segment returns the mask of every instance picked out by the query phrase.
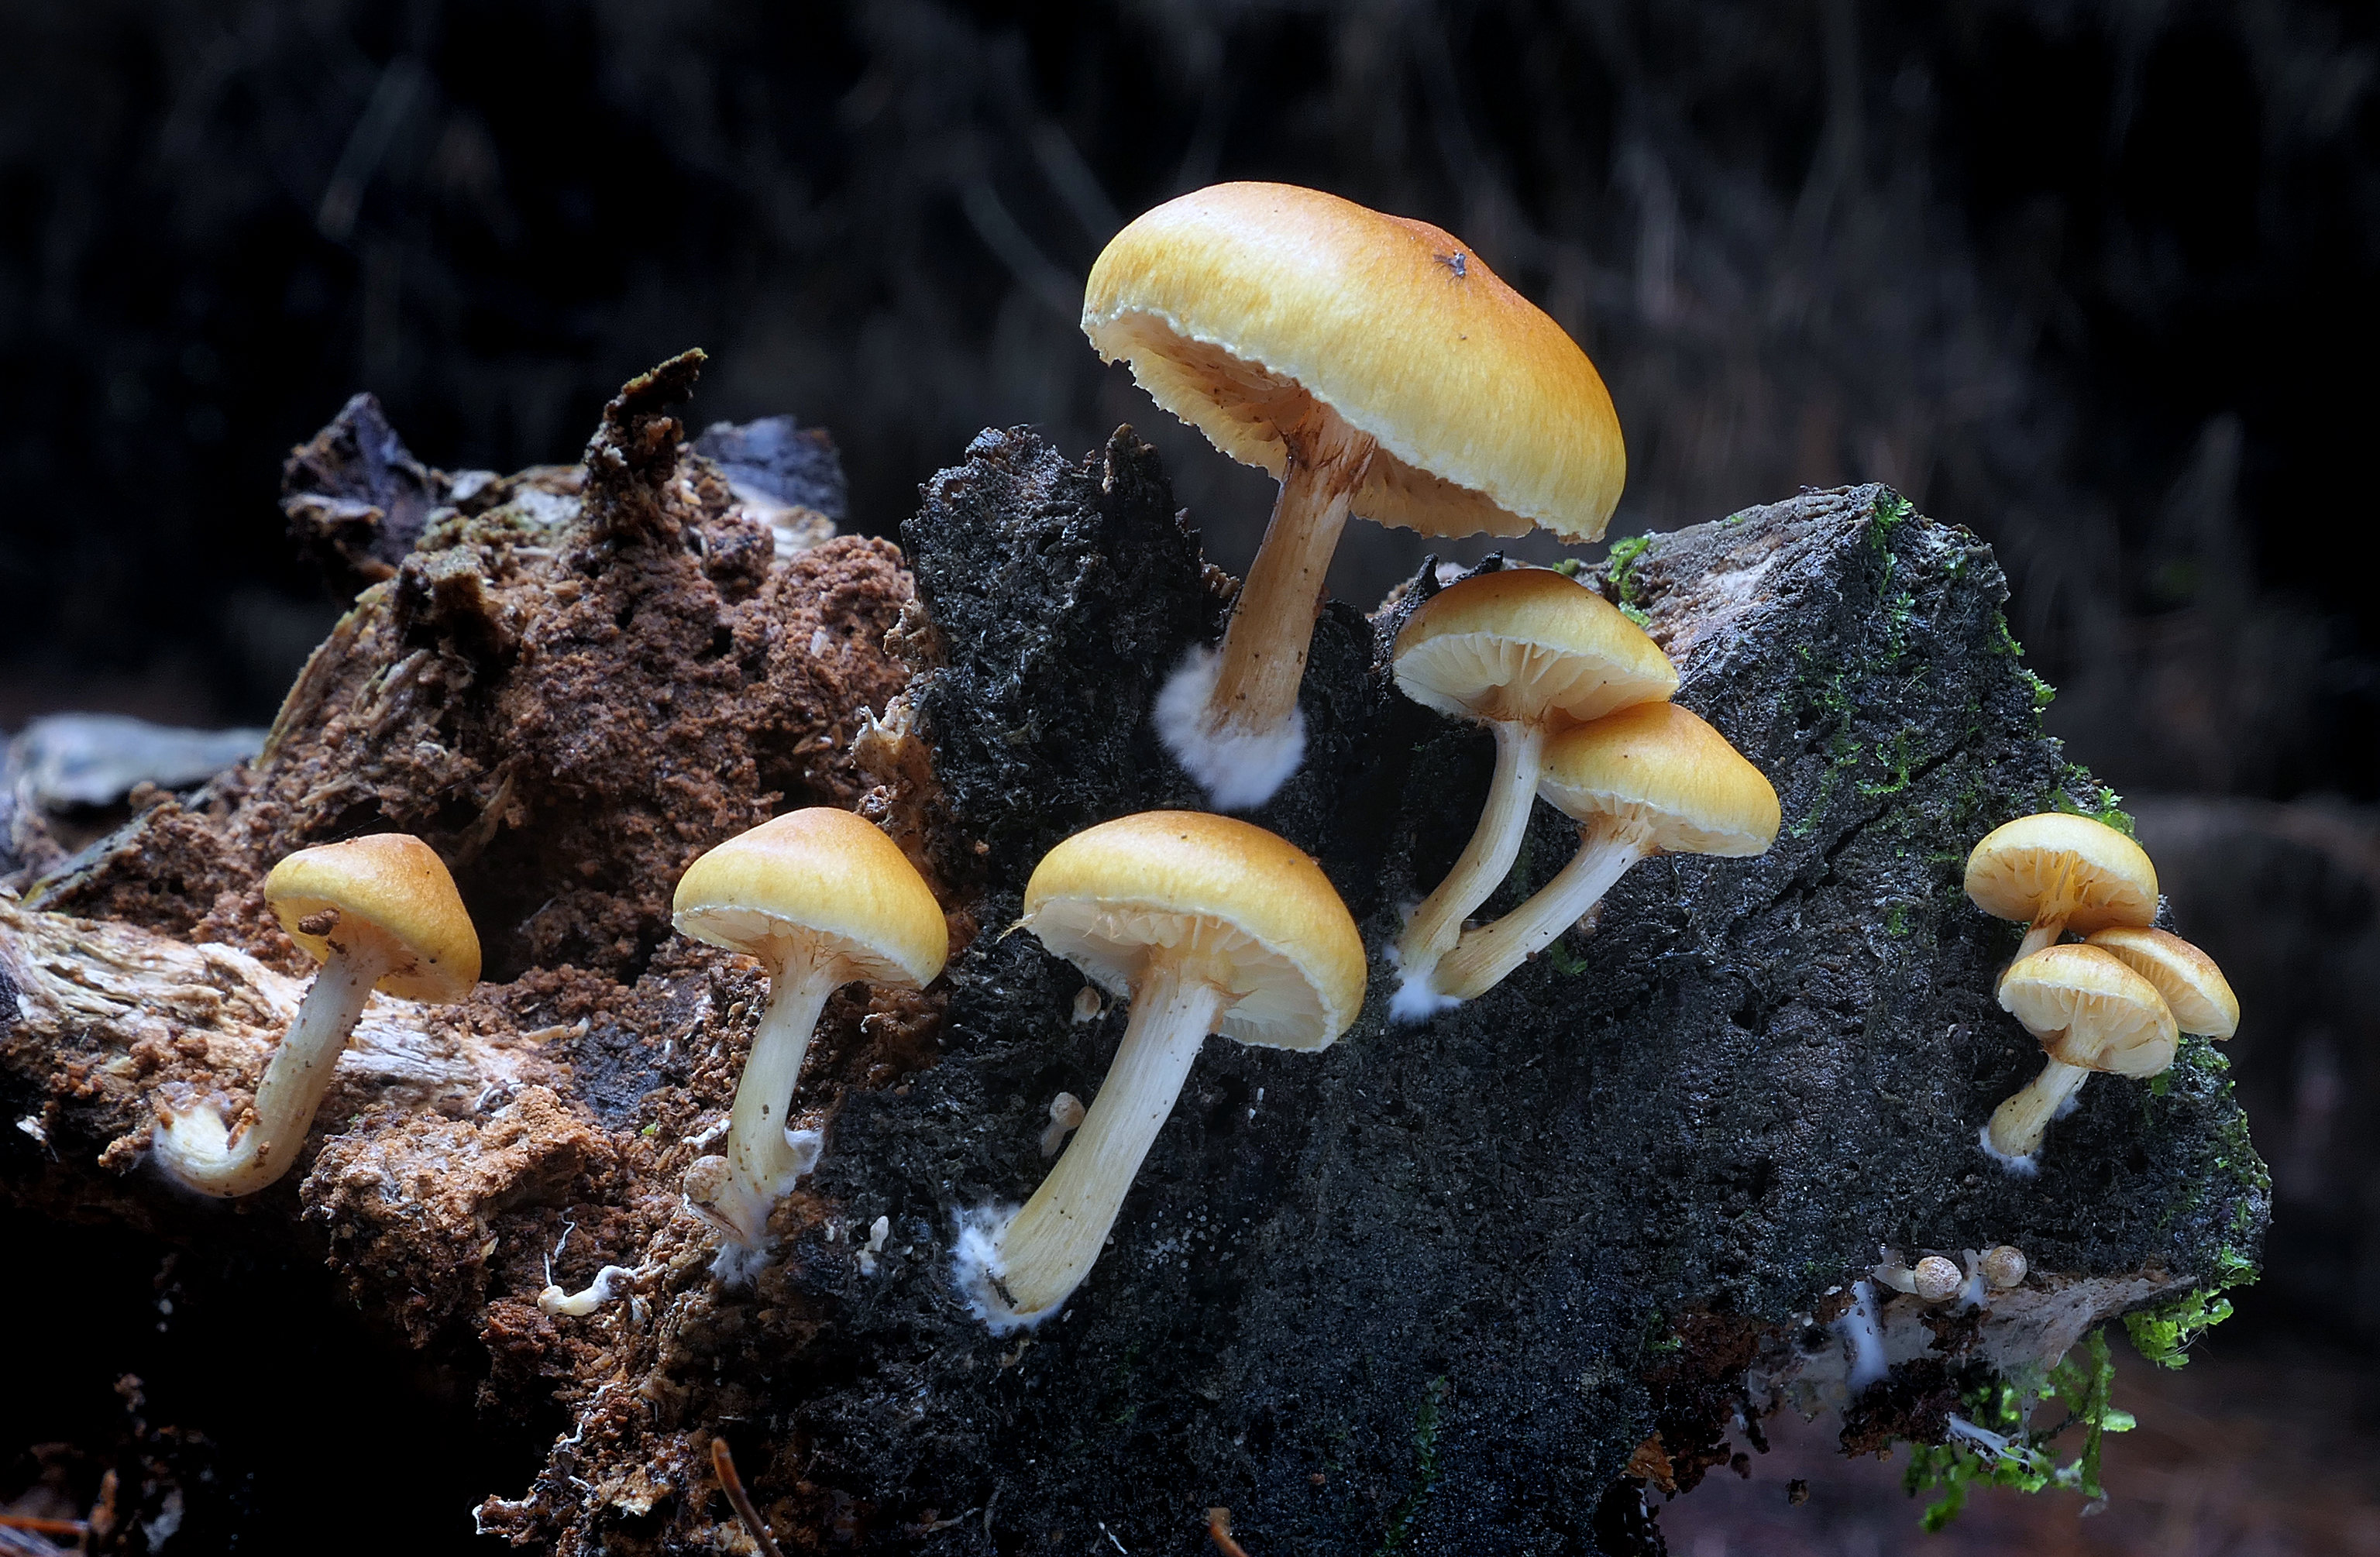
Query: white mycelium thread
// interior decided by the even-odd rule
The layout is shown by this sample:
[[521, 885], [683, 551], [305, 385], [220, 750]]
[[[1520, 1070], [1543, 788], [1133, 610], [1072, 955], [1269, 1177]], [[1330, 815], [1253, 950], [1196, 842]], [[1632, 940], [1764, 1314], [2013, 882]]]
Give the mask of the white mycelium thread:
[[1155, 724], [1163, 746], [1205, 789], [1213, 804], [1225, 810], [1248, 810], [1267, 803], [1302, 763], [1305, 741], [1303, 710], [1293, 708], [1284, 723], [1268, 729], [1250, 730], [1208, 724], [1208, 707], [1218, 675], [1220, 657], [1213, 648], [1194, 646], [1160, 691], [1154, 709]]

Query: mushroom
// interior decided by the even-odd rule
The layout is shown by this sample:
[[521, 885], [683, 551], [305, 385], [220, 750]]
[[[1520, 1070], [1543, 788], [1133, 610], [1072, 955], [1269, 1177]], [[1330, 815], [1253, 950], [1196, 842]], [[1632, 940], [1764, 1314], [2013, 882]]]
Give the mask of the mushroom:
[[1581, 823], [1579, 853], [1545, 887], [1502, 919], [1464, 933], [1425, 980], [1410, 981], [1398, 991], [1398, 1015], [1410, 1016], [1484, 992], [1582, 918], [1633, 863], [1656, 852], [1674, 852], [1740, 858], [1760, 855], [1772, 844], [1781, 820], [1778, 797], [1767, 780], [1704, 720], [1674, 703], [1652, 702], [1630, 707], [1555, 736], [1548, 742], [1538, 795]]
[[2237, 999], [2215, 961], [2194, 944], [2165, 931], [2125, 926], [2098, 931], [2086, 938], [2086, 943], [2109, 953], [2155, 986], [2172, 1013], [2180, 1032], [2227, 1040], [2236, 1033], [2240, 1012]]
[[2087, 817], [2053, 812], [2018, 818], [1991, 832], [1976, 845], [1966, 866], [1965, 887], [1971, 899], [1989, 915], [2031, 925], [2016, 956], [2019, 961], [2058, 942], [2066, 931], [2086, 933], [2109, 926], [2148, 926], [2156, 915], [2158, 892], [2154, 864], [2135, 842], [2112, 827]]
[[1264, 804], [1303, 760], [1304, 725], [1296, 700], [1327, 569], [1349, 512], [1433, 535], [1521, 535], [1540, 525], [1573, 541], [1599, 539], [1623, 483], [1625, 455], [1609, 394], [1585, 355], [1548, 317], [1501, 282], [1463, 243], [1428, 224], [1383, 214], [1319, 191], [1272, 183], [1228, 183], [1196, 191], [1145, 213], [1110, 241], [1088, 277], [1081, 325], [1105, 361], [1127, 360], [1136, 382], [1166, 409], [1196, 426], [1226, 455], [1279, 477], [1281, 491], [1264, 540], [1240, 591], [1219, 652], [1196, 648], [1161, 692], [1156, 712], [1161, 739], [1219, 806], [1238, 810]]
[[2000, 1245], [1984, 1252], [1978, 1261], [1980, 1273], [1992, 1289], [2002, 1290], [2013, 1288], [2023, 1282], [2028, 1270], [2028, 1259], [2019, 1248], [2009, 1245]]
[[2000, 982], [1998, 1002], [2041, 1041], [2049, 1055], [2039, 1077], [2000, 1105], [1985, 1128], [1981, 1141], [1987, 1152], [2012, 1168], [2026, 1172], [2050, 1122], [2094, 1070], [2143, 1078], [2162, 1073], [2172, 1061], [2177, 1040], [2176, 1019], [2153, 984], [2099, 946], [2058, 943], [2017, 960]]
[[735, 1095], [723, 1158], [705, 1157], [689, 1168], [684, 1190], [688, 1202], [727, 1235], [726, 1268], [763, 1247], [767, 1219], [776, 1201], [817, 1161], [818, 1137], [785, 1127], [791, 1098], [820, 1014], [835, 989], [856, 979], [916, 990], [940, 974], [947, 954], [947, 925], [931, 891], [897, 846], [877, 828], [854, 814], [829, 808], [810, 808], [780, 816], [706, 852], [687, 869], [674, 891], [674, 925], [683, 934], [760, 959], [771, 976], [771, 995]]
[[1874, 1280], [1900, 1292], [1916, 1295], [1922, 1303], [1939, 1304], [1957, 1295], [1964, 1280], [1959, 1264], [1939, 1254], [1924, 1256], [1913, 1267], [1901, 1265], [1897, 1254], [1888, 1248], [1878, 1250], [1883, 1259], [1870, 1272]]
[[1092, 1268], [1137, 1171], [1172, 1108], [1206, 1036], [1214, 1031], [1245, 1044], [1297, 1050], [1327, 1048], [1354, 1019], [1366, 989], [1365, 948], [1350, 915], [1319, 867], [1287, 842], [1248, 823], [1204, 813], [1160, 811], [1128, 816], [1084, 830], [1050, 851], [1028, 882], [1021, 924], [1113, 994], [1131, 999], [1129, 1021], [1107, 1076], [1064, 1154], [1021, 1210], [987, 1237], [961, 1238], [959, 1278], [982, 1316], [998, 1331], [1037, 1322], [1058, 1309]]
[[426, 843], [408, 834], [382, 833], [301, 849], [277, 863], [264, 881], [264, 898], [292, 939], [322, 966], [290, 1028], [269, 1060], [254, 1097], [254, 1120], [233, 1144], [225, 1120], [212, 1105], [165, 1113], [152, 1142], [157, 1162], [174, 1179], [207, 1194], [234, 1198], [263, 1188], [288, 1172], [335, 1073], [336, 1064], [374, 988], [416, 1002], [444, 1004], [461, 1000], [478, 981], [481, 956], [476, 934], [446, 867]]
[[1395, 950], [1405, 978], [1427, 983], [1431, 966], [1456, 943], [1465, 918], [1486, 901], [1509, 872], [1521, 846], [1540, 776], [1545, 742], [1551, 732], [1639, 703], [1666, 700], [1677, 688], [1677, 672], [1650, 637], [1594, 590], [1551, 570], [1524, 567], [1472, 575], [1439, 592], [1415, 610], [1398, 635], [1393, 648], [1394, 677], [1407, 697], [1443, 714], [1488, 723], [1497, 741], [1496, 767], [1480, 822], [1449, 875], [1415, 908]]

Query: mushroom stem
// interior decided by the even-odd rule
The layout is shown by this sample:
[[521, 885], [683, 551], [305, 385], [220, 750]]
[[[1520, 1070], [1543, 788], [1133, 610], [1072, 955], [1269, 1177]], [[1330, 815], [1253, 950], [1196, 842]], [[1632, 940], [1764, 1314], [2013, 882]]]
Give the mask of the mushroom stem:
[[1451, 999], [1469, 999], [1493, 987], [1528, 957], [1540, 951], [1585, 916], [1633, 864], [1654, 852], [1649, 827], [1626, 818], [1601, 815], [1581, 826], [1581, 850], [1539, 893], [1491, 925], [1463, 933], [1453, 951], [1438, 963], [1434, 982], [1437, 992]]
[[1354, 493], [1365, 475], [1377, 444], [1318, 403], [1304, 424], [1287, 438], [1288, 454], [1276, 505], [1215, 657], [1195, 654], [1160, 694], [1159, 726], [1166, 746], [1220, 806], [1243, 809], [1264, 804], [1302, 761], [1305, 729], [1296, 703], [1329, 568]]
[[1017, 1321], [1031, 1323], [1058, 1309], [1088, 1272], [1108, 1236], [1135, 1176], [1172, 1108], [1205, 1038], [1214, 1027], [1225, 992], [1178, 953], [1153, 950], [1134, 994], [1129, 1023], [1110, 1069], [1082, 1124], [1056, 1166], [998, 1236], [992, 1268], [993, 1283]]
[[1521, 848], [1541, 771], [1546, 732], [1538, 724], [1499, 720], [1491, 723], [1497, 744], [1497, 760], [1486, 803], [1475, 831], [1448, 876], [1417, 906], [1396, 947], [1401, 967], [1422, 974], [1457, 944], [1464, 918], [1488, 898], [1509, 872]]
[[836, 989], [856, 977], [842, 955], [815, 936], [792, 936], [772, 976], [771, 1004], [754, 1037], [732, 1107], [725, 1181], [700, 1206], [747, 1247], [758, 1247], [765, 1237], [767, 1218], [778, 1199], [815, 1162], [815, 1152], [802, 1150], [786, 1127], [792, 1095], [822, 1007]]
[[2066, 916], [2063, 912], [2046, 913], [2032, 922], [2010, 966], [2058, 942], [2064, 931]]
[[161, 1168], [179, 1181], [203, 1193], [228, 1198], [249, 1194], [280, 1179], [292, 1166], [335, 1072], [336, 1064], [376, 983], [402, 960], [396, 949], [377, 933], [363, 930], [329, 944], [329, 955], [302, 1000], [296, 1018], [267, 1064], [253, 1100], [254, 1120], [234, 1146], [227, 1125], [214, 1106], [204, 1104], [172, 1116], [154, 1135], [152, 1149]]
[[2029, 1158], [2039, 1149], [2047, 1125], [2090, 1076], [2090, 1070], [2050, 1058], [2037, 1077], [1998, 1107], [1989, 1122], [1988, 1139], [1993, 1150], [2010, 1159]]

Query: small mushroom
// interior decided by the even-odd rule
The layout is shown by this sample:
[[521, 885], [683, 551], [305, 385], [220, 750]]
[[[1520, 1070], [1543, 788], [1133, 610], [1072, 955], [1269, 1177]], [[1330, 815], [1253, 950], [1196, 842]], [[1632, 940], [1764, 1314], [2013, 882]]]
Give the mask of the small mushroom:
[[1942, 1255], [1927, 1255], [1912, 1267], [1900, 1264], [1898, 1256], [1888, 1249], [1879, 1251], [1885, 1257], [1872, 1271], [1873, 1279], [1900, 1292], [1915, 1295], [1924, 1303], [1934, 1304], [1942, 1303], [1957, 1294], [1964, 1279], [1959, 1265]]
[[1503, 882], [1519, 852], [1540, 777], [1545, 744], [1550, 733], [1637, 704], [1668, 699], [1677, 687], [1677, 672], [1653, 639], [1594, 590], [1548, 569], [1521, 567], [1471, 576], [1444, 590], [1418, 608], [1397, 635], [1393, 651], [1395, 681], [1407, 697], [1439, 712], [1488, 724], [1497, 742], [1496, 767], [1478, 827], [1449, 874], [1415, 908], [1396, 948], [1404, 978], [1427, 982], [1430, 967], [1457, 943], [1464, 919]]
[[2000, 1105], [1984, 1130], [1983, 1144], [1993, 1156], [2022, 1172], [2040, 1145], [2046, 1127], [2094, 1070], [2143, 1078], [2162, 1073], [2171, 1064], [2177, 1040], [2176, 1019], [2155, 986], [2100, 947], [2058, 943], [2022, 958], [2011, 967], [1999, 986], [1998, 1002], [2041, 1041], [2049, 1055], [2039, 1077]]
[[2017, 955], [2019, 961], [2058, 942], [2067, 930], [2084, 934], [2109, 926], [2148, 926], [2155, 917], [2159, 894], [2154, 864], [2137, 844], [2119, 831], [2091, 818], [2055, 812], [2021, 817], [1991, 832], [1974, 846], [1966, 867], [1965, 888], [1972, 900], [1988, 915], [2030, 925]]
[[2086, 943], [2107, 952], [2155, 986], [2173, 1015], [2180, 1032], [2225, 1040], [2236, 1034], [2240, 1015], [2238, 1001], [2216, 964], [2199, 948], [2179, 936], [2155, 929], [2119, 927], [2099, 931], [2087, 937]]
[[733, 1103], [723, 1159], [703, 1158], [690, 1168], [683, 1189], [688, 1202], [727, 1235], [722, 1259], [758, 1251], [764, 1244], [767, 1219], [777, 1199], [816, 1162], [817, 1138], [785, 1127], [792, 1097], [820, 1011], [836, 988], [857, 979], [915, 990], [939, 975], [947, 955], [947, 923], [928, 885], [893, 843], [856, 814], [815, 807], [782, 815], [706, 852], [686, 870], [674, 894], [674, 925], [682, 934], [757, 957], [768, 967], [771, 985], [768, 1008], [756, 1032]]
[[287, 933], [322, 967], [301, 1002], [297, 1018], [268, 1062], [254, 1099], [254, 1121], [234, 1144], [225, 1120], [212, 1105], [167, 1114], [154, 1137], [153, 1154], [164, 1172], [193, 1189], [225, 1198], [249, 1194], [278, 1180], [291, 1166], [334, 1075], [338, 1060], [374, 988], [404, 999], [441, 1004], [461, 1000], [478, 981], [480, 957], [476, 933], [443, 862], [424, 842], [408, 834], [382, 833], [302, 849], [282, 859], [266, 877], [264, 897]]
[[1984, 1252], [1979, 1260], [1980, 1273], [1993, 1289], [2003, 1290], [2014, 1288], [2022, 1283], [2028, 1271], [2028, 1262], [2023, 1253], [2013, 1246], [2000, 1245]]
[[1587, 358], [1551, 319], [1500, 281], [1469, 247], [1435, 226], [1375, 212], [1331, 195], [1277, 183], [1230, 183], [1194, 191], [1145, 213], [1111, 239], [1088, 275], [1081, 326], [1104, 359], [1127, 361], [1139, 386], [1236, 460], [1266, 468], [1281, 481], [1279, 498], [1218, 653], [1196, 649], [1161, 692], [1156, 714], [1161, 739], [1219, 806], [1238, 810], [1264, 804], [1302, 761], [1305, 731], [1296, 700], [1330, 559], [1349, 513], [1436, 535], [1521, 535], [1540, 525], [1575, 541], [1599, 538], [1621, 488], [1626, 456], [1609, 395]]
[[1284, 840], [1245, 822], [1198, 812], [1147, 812], [1103, 823], [1070, 837], [1043, 858], [1026, 886], [1023, 925], [1132, 1008], [1108, 1075], [1062, 1159], [1019, 1211], [983, 1240], [961, 1238], [959, 1281], [995, 1330], [1037, 1322], [1059, 1309], [1093, 1266], [1136, 1173], [1172, 1108], [1206, 1036], [1214, 1031], [1245, 1044], [1305, 1051], [1329, 1047], [1355, 1017], [1366, 986], [1366, 952], [1351, 916], [1317, 864]]
[[1543, 889], [1496, 923], [1465, 932], [1427, 981], [1409, 982], [1399, 991], [1400, 1014], [1420, 1012], [1484, 993], [1585, 916], [1636, 861], [1661, 851], [1739, 858], [1760, 855], [1772, 844], [1781, 821], [1779, 801], [1769, 782], [1702, 718], [1673, 703], [1653, 702], [1630, 707], [1553, 736], [1548, 743], [1538, 794], [1580, 824], [1580, 852]]
[[1075, 1095], [1068, 1091], [1060, 1091], [1052, 1101], [1048, 1111], [1048, 1124], [1040, 1137], [1040, 1153], [1046, 1159], [1055, 1157], [1063, 1147], [1069, 1136], [1082, 1125], [1087, 1113], [1087, 1108]]

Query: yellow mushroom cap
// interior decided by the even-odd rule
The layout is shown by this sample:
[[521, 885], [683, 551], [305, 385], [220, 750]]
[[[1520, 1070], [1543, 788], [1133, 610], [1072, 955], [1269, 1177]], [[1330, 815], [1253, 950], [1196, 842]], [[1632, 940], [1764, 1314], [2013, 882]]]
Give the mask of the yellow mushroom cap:
[[1969, 896], [1985, 912], [2005, 919], [2027, 923], [2061, 912], [2065, 927], [2082, 934], [2111, 925], [2148, 925], [2155, 916], [2159, 893], [2154, 865], [2138, 845], [2118, 830], [2090, 818], [2054, 812], [2019, 818], [1993, 831], [1976, 845], [1966, 866], [1965, 885]]
[[1103, 822], [1066, 839], [1042, 859], [1026, 885], [1024, 923], [1048, 946], [1116, 995], [1129, 994], [1152, 947], [1191, 948], [1229, 964], [1229, 991], [1215, 1030], [1244, 1043], [1291, 1049], [1325, 1048], [1347, 1028], [1361, 1006], [1366, 981], [1366, 953], [1353, 918], [1320, 868], [1288, 842], [1246, 821], [1199, 812], [1153, 811]]
[[2051, 946], [2016, 962], [2001, 980], [1998, 1003], [2041, 1040], [2052, 1058], [2083, 1069], [2143, 1077], [2159, 1075], [2170, 1065], [2177, 1040], [2176, 1020], [2154, 985], [2108, 953], [2095, 946], [2070, 943]]
[[1278, 420], [1294, 420], [1310, 395], [1379, 445], [1351, 507], [1360, 516], [1436, 535], [1520, 535], [1538, 524], [1573, 541], [1600, 538], [1624, 481], [1625, 452], [1609, 394], [1587, 357], [1553, 321], [1499, 279], [1468, 246], [1428, 224], [1388, 215], [1319, 191], [1273, 183], [1225, 183], [1186, 194], [1142, 214], [1109, 242], [1088, 276], [1081, 325], [1105, 360], [1126, 360], [1142, 389], [1237, 460], [1282, 475], [1287, 449]]
[[880, 830], [854, 814], [831, 808], [811, 808], [783, 814], [706, 852], [685, 871], [674, 895], [674, 924], [680, 932], [710, 943], [769, 958], [778, 945], [804, 933], [823, 938], [868, 981], [920, 987], [941, 972], [948, 952], [947, 922], [930, 890], [901, 851]]
[[2240, 1013], [2238, 1000], [2215, 961], [2192, 943], [2162, 930], [2114, 926], [2091, 934], [2087, 943], [2109, 953], [2155, 985], [2171, 1011], [2180, 1031], [2226, 1040], [2236, 1033]]
[[[366, 925], [395, 949], [400, 961], [374, 986], [400, 998], [441, 1004], [459, 1000], [479, 981], [481, 955], [476, 932], [445, 865], [428, 845], [408, 833], [382, 833], [300, 849], [278, 862], [265, 879], [264, 896], [285, 930], [317, 963], [328, 960], [333, 940], [344, 943]], [[311, 934], [298, 927], [325, 909], [336, 910], [337, 923], [324, 934]]]
[[1549, 568], [1512, 567], [1460, 579], [1417, 608], [1398, 634], [1393, 651], [1396, 681], [1406, 695], [1426, 706], [1452, 716], [1522, 723], [1585, 722], [1633, 704], [1668, 699], [1677, 687], [1678, 675], [1668, 658], [1645, 633], [1596, 591]]
[[1538, 794], [1580, 821], [1606, 814], [1650, 825], [1656, 848], [1667, 851], [1743, 858], [1764, 853], [1777, 835], [1781, 818], [1779, 799], [1769, 781], [1702, 718], [1670, 702], [1636, 704], [1556, 735], [1548, 741]]

